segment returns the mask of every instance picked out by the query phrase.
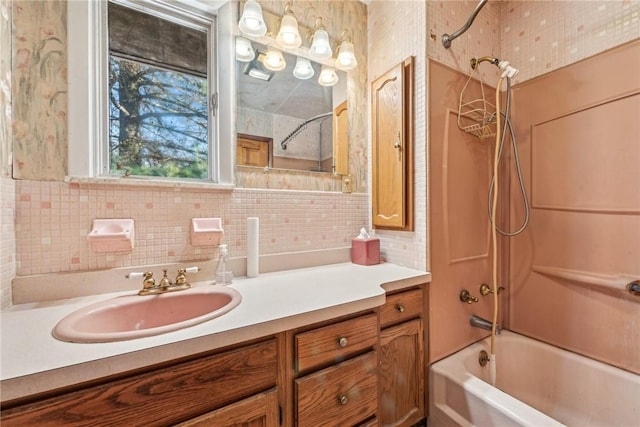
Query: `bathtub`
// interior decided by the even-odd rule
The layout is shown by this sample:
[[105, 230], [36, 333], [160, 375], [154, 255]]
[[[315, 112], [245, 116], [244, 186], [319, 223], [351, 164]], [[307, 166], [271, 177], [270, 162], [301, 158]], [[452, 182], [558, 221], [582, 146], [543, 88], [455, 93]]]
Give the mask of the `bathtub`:
[[496, 339], [496, 387], [489, 385], [489, 366], [481, 367], [477, 361], [480, 350], [489, 351], [489, 338], [474, 344], [432, 365], [429, 374], [430, 400], [429, 427], [452, 426], [471, 426], [490, 427], [517, 426], [640, 427], [640, 376], [544, 343], [504, 330]]

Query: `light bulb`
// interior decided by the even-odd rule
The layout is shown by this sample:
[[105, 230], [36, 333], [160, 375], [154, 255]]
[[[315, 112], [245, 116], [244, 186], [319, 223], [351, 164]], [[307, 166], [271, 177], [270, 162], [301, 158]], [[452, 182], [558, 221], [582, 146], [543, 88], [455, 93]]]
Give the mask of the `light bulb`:
[[255, 52], [252, 46], [250, 41], [241, 37], [236, 37], [236, 59], [242, 62], [248, 62], [252, 61], [255, 57]]
[[301, 57], [297, 57], [296, 64], [294, 69], [293, 74], [296, 78], [303, 80], [310, 79], [316, 73], [311, 63], [308, 59]]
[[347, 41], [343, 41], [340, 46], [338, 55], [336, 61], [336, 68], [343, 70], [349, 70], [354, 68], [357, 66], [357, 62], [354, 51], [354, 46], [352, 42]]
[[323, 65], [321, 71], [320, 75], [318, 79], [318, 83], [322, 86], [333, 86], [338, 83], [339, 78], [338, 78], [337, 74], [333, 68]]
[[261, 5], [255, 0], [247, 0], [244, 6], [243, 13], [238, 25], [241, 31], [246, 34], [257, 36], [265, 35], [267, 30], [262, 13]]
[[276, 39], [279, 44], [283, 47], [288, 48], [296, 48], [301, 46], [302, 42], [298, 29], [298, 24], [293, 14], [287, 14], [283, 16], [281, 26], [278, 34]]
[[318, 18], [316, 25], [316, 29], [313, 36], [312, 44], [309, 50], [309, 56], [313, 59], [322, 60], [329, 59], [333, 53], [331, 48], [328, 34], [325, 28], [322, 23], [322, 18]]
[[283, 70], [286, 66], [286, 62], [283, 56], [282, 52], [270, 48], [267, 52], [263, 62], [265, 67], [270, 70], [275, 71], [279, 71]]

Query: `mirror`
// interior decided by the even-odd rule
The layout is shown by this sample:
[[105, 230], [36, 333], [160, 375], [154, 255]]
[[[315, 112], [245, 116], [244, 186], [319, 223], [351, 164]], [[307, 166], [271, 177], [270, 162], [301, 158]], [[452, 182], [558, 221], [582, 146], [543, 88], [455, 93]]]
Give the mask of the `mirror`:
[[341, 165], [342, 161], [334, 156], [335, 152], [347, 152], [346, 125], [347, 74], [337, 69], [338, 82], [333, 86], [322, 86], [318, 82], [322, 66], [312, 61], [313, 77], [306, 79], [295, 78], [294, 73], [298, 57], [283, 51], [286, 67], [280, 71], [270, 71], [264, 65], [267, 49], [265, 45], [251, 41], [256, 57], [249, 62], [237, 61], [237, 165], [309, 171], [325, 173], [347, 173]]

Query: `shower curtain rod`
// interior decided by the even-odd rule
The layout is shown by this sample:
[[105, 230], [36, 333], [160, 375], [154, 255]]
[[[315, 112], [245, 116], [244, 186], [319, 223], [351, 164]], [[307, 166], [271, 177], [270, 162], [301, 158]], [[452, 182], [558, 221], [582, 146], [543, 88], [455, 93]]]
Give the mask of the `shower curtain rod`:
[[448, 49], [451, 45], [451, 42], [456, 38], [463, 34], [471, 26], [477, 15], [482, 8], [488, 0], [480, 0], [480, 1], [472, 13], [472, 14], [462, 28], [450, 35], [445, 33], [442, 37], [442, 42], [444, 47]]

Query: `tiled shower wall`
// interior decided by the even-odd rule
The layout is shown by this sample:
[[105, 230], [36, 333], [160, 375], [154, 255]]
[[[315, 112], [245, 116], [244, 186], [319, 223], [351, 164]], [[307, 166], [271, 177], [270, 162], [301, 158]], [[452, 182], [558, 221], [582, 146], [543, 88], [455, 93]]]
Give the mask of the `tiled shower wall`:
[[[478, 3], [477, 1], [454, 1], [438, 0], [427, 2], [428, 29], [429, 33], [428, 55], [437, 61], [466, 73], [470, 72], [469, 60], [473, 57], [490, 55], [508, 61], [521, 71], [513, 83], [521, 82], [581, 60], [613, 47], [640, 37], [640, 0], [610, 0], [588, 1], [579, 0], [559, 1], [519, 1], [487, 2], [471, 26], [463, 35], [453, 41], [450, 49], [445, 49], [440, 39], [444, 33], [450, 34], [462, 27]], [[493, 84], [497, 82], [497, 70], [492, 67], [481, 67], [480, 72], [486, 82]]]

